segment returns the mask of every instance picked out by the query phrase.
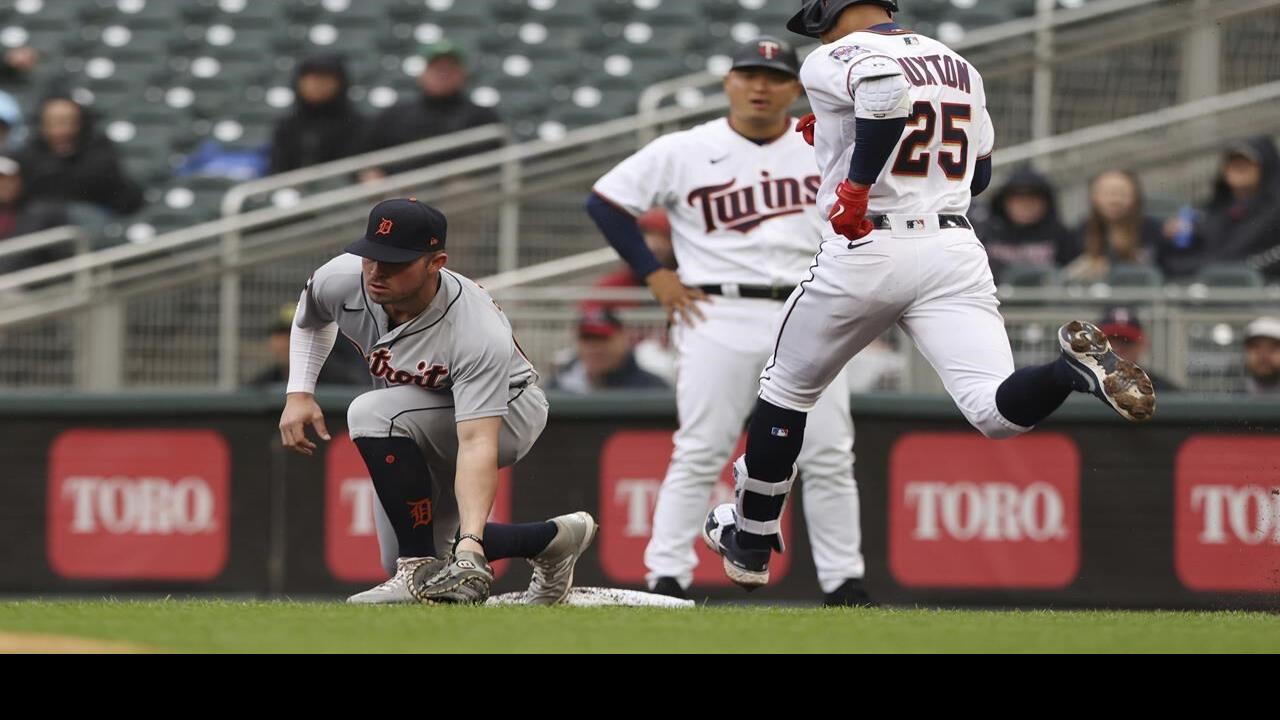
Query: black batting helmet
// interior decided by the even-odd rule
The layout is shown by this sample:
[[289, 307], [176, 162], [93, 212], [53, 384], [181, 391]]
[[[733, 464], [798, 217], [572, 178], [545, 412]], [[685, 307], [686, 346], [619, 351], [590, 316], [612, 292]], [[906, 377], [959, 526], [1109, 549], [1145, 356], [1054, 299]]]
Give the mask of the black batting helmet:
[[787, 22], [787, 29], [795, 33], [814, 38], [818, 38], [832, 27], [842, 11], [848, 7], [858, 4], [873, 4], [881, 6], [892, 12], [899, 12], [897, 0], [803, 0], [802, 8]]

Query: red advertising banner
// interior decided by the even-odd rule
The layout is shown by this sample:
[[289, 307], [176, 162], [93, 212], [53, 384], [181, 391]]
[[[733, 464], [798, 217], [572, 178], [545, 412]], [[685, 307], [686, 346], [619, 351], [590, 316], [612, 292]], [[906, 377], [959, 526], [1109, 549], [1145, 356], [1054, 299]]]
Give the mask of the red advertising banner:
[[142, 580], [212, 580], [222, 572], [228, 552], [230, 485], [228, 448], [220, 435], [211, 431], [159, 430], [76, 430], [62, 432], [51, 445], [47, 489], [47, 549], [52, 570], [63, 578]]
[[912, 433], [902, 436], [893, 447], [890, 458], [889, 559], [891, 572], [901, 584], [913, 587], [1014, 588], [1064, 588], [1072, 583], [1079, 568], [1079, 454], [1073, 441], [1065, 435], [1038, 433], [996, 442], [972, 432], [951, 433]]

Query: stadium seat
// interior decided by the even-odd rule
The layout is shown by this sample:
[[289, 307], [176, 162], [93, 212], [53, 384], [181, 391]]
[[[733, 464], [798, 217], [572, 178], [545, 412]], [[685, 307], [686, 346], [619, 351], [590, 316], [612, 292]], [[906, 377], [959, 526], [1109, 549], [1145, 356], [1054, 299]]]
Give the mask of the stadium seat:
[[1106, 283], [1114, 287], [1141, 288], [1151, 288], [1163, 286], [1164, 281], [1163, 274], [1158, 268], [1148, 265], [1126, 263], [1113, 265], [1107, 277]]
[[1051, 267], [1041, 266], [1012, 266], [1004, 269], [1002, 276], [1001, 283], [1017, 287], [1048, 287], [1057, 283], [1057, 270]]
[[1259, 271], [1244, 264], [1232, 263], [1213, 263], [1201, 269], [1195, 276], [1195, 282], [1202, 283], [1210, 287], [1229, 288], [1256, 288], [1263, 287], [1265, 283], [1264, 277]]

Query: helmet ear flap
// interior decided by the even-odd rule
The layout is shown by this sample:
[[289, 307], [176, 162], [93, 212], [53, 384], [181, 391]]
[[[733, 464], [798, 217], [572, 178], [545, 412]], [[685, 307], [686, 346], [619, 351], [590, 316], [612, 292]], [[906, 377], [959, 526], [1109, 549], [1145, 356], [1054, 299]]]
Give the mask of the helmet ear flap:
[[900, 11], [897, 0], [806, 0], [801, 8], [789, 21], [786, 26], [789, 31], [813, 38], [818, 38], [835, 24], [836, 19], [843, 10], [851, 6], [861, 4], [874, 4], [882, 7], [892, 13]]

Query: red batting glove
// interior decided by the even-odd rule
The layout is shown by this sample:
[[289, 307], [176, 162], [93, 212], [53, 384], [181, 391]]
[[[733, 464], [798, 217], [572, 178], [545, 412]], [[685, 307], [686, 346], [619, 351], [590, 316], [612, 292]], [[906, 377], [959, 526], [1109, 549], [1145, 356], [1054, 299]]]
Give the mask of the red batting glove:
[[814, 144], [814, 136], [816, 125], [816, 117], [812, 112], [800, 118], [795, 131], [801, 133], [806, 142], [812, 147]]
[[868, 204], [869, 186], [856, 185], [845, 178], [836, 188], [837, 199], [830, 212], [828, 218], [834, 230], [851, 241], [857, 240], [869, 234], [874, 228], [871, 222], [865, 218]]

